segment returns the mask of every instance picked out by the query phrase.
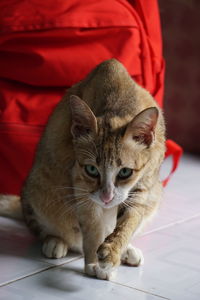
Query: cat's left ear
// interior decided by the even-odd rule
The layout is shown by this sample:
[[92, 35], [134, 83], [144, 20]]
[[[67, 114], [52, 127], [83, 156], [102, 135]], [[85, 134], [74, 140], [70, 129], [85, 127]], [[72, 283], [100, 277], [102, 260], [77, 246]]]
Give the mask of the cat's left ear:
[[136, 141], [147, 146], [148, 147], [151, 145], [154, 138], [155, 128], [157, 123], [159, 112], [157, 108], [155, 107], [151, 107], [144, 110], [137, 115], [136, 116], [128, 125], [125, 132], [124, 138], [127, 139], [131, 139]]
[[71, 95], [70, 98], [69, 103], [70, 101], [71, 115], [72, 121], [71, 128], [71, 132], [74, 138], [78, 138], [79, 137], [97, 132], [97, 120], [95, 116], [87, 104], [77, 96], [75, 95]]

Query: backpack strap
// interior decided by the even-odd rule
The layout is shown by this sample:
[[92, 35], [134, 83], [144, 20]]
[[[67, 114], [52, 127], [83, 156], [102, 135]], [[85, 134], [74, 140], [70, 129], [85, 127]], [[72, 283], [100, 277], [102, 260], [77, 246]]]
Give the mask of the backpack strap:
[[167, 149], [165, 154], [165, 158], [172, 156], [172, 168], [168, 176], [162, 182], [164, 187], [166, 186], [172, 175], [174, 173], [178, 166], [180, 158], [181, 158], [183, 151], [183, 149], [177, 144], [173, 141], [169, 139], [166, 142], [166, 147]]

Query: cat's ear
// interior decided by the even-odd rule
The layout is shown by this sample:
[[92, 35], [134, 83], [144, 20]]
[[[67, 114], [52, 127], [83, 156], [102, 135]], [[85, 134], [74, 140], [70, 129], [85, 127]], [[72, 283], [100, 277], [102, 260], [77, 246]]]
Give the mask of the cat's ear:
[[95, 116], [87, 104], [77, 96], [71, 94], [70, 98], [69, 103], [70, 101], [71, 115], [72, 119], [71, 132], [74, 138], [77, 138], [85, 135], [92, 134], [97, 132], [97, 120]]
[[130, 138], [142, 144], [144, 144], [148, 147], [150, 146], [154, 138], [155, 128], [157, 123], [159, 112], [157, 108], [155, 107], [151, 107], [144, 110], [134, 117], [134, 118], [128, 125], [125, 132], [124, 138], [126, 139], [130, 139]]

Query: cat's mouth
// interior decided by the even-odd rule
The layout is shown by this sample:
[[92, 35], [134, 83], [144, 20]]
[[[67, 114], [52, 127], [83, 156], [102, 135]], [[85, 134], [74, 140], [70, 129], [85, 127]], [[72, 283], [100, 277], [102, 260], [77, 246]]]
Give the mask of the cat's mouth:
[[117, 206], [124, 201], [126, 200], [122, 199], [122, 196], [118, 197], [116, 196], [118, 195], [112, 195], [114, 196], [107, 199], [104, 199], [104, 202], [98, 193], [95, 193], [90, 195], [90, 200], [94, 202], [103, 208], [111, 208]]
[[116, 206], [119, 204], [117, 204], [113, 201], [111, 201], [107, 203], [103, 202], [99, 202], [98, 204], [102, 207], [105, 208], [109, 209], [107, 208], [111, 208]]

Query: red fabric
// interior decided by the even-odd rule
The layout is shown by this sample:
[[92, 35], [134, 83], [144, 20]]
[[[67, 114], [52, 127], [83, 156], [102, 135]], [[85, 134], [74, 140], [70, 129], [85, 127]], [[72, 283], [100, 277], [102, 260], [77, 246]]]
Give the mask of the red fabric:
[[173, 141], [171, 140], [167, 140], [166, 142], [166, 146], [167, 148], [165, 156], [166, 158], [170, 156], [172, 156], [172, 168], [170, 172], [170, 173], [164, 181], [163, 179], [163, 186], [166, 186], [170, 179], [173, 173], [174, 173], [178, 166], [179, 162], [180, 159], [183, 151], [182, 148]]
[[24, 180], [28, 173], [32, 164], [36, 146], [50, 114], [63, 95], [66, 89], [83, 78], [99, 63], [106, 59], [114, 57], [122, 62], [136, 81], [150, 91], [150, 92], [162, 107], [164, 65], [162, 55], [162, 47], [157, 0], [151, 0], [151, 5], [145, 0], [130, 1], [122, 0], [89, 0], [85, 1], [79, 0], [68, 1], [64, 0], [9, 0], [9, 6], [7, 0], [0, 0], [0, 108], [1, 112], [0, 119], [0, 193], [6, 193], [19, 194]]

